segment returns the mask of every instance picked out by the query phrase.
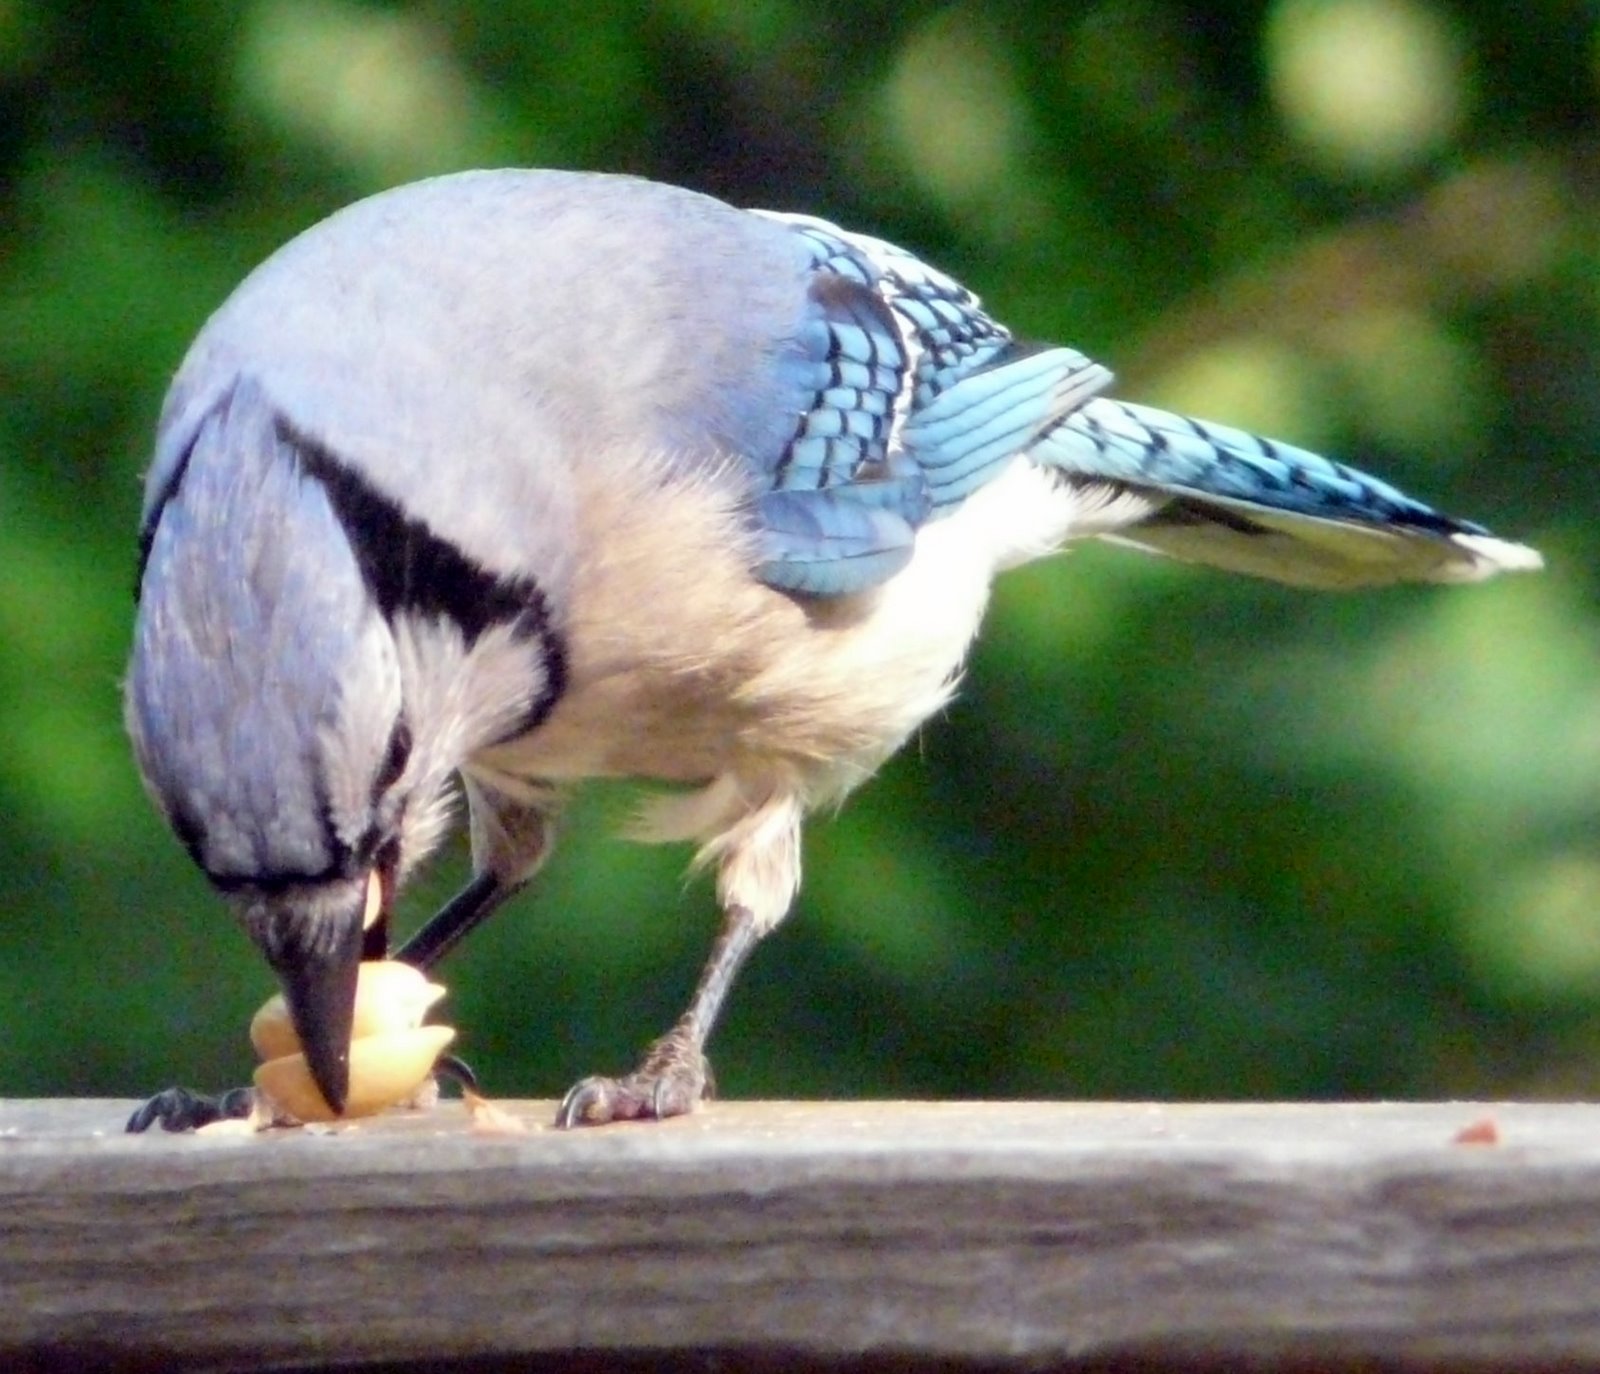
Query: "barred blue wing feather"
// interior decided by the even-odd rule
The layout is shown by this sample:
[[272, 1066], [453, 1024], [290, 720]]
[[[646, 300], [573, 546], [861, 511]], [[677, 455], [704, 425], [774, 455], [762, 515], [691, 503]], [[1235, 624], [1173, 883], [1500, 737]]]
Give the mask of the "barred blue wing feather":
[[905, 429], [905, 443], [927, 478], [936, 513], [949, 510], [998, 473], [1000, 467], [1029, 447], [1048, 428], [1109, 384], [1111, 374], [1073, 349], [1057, 348], [1035, 351], [1007, 347], [980, 368], [954, 380], [926, 404], [915, 410]]
[[844, 277], [821, 275], [812, 280], [808, 294], [812, 312], [800, 336], [811, 399], [773, 470], [774, 486], [784, 490], [815, 490], [872, 478], [886, 465], [897, 400], [904, 387], [910, 363], [901, 336], [881, 299], [869, 288]]
[[758, 501], [764, 552], [758, 575], [770, 585], [798, 593], [841, 595], [865, 589], [904, 566], [919, 526], [948, 513], [994, 477], [1046, 429], [1109, 384], [1111, 374], [1073, 349], [1019, 345], [964, 286], [891, 244], [807, 217], [757, 213], [791, 228], [810, 253], [812, 273], [808, 294], [812, 309], [801, 336], [812, 400], [770, 473], [772, 489]]
[[900, 401], [912, 369], [904, 338], [880, 296], [853, 271], [843, 275], [829, 268], [815, 273], [807, 291], [808, 316], [800, 334], [799, 391], [810, 399], [767, 476], [769, 486], [755, 502], [761, 538], [757, 576], [773, 587], [800, 594], [837, 596], [859, 591], [885, 580], [909, 561], [916, 530], [931, 509], [927, 482], [893, 445]]
[[767, 493], [758, 502], [761, 527], [761, 560], [757, 574], [769, 585], [800, 594], [831, 597], [841, 596], [884, 582], [910, 562], [915, 542], [915, 526], [892, 506], [901, 503], [898, 484], [883, 483], [861, 487], [800, 491], [779, 490]]

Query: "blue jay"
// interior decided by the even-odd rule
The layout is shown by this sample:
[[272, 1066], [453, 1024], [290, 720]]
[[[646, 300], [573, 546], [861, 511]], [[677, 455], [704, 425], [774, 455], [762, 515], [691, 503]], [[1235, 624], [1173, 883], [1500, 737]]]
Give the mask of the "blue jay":
[[426, 968], [526, 883], [546, 856], [564, 795], [584, 778], [623, 777], [672, 785], [646, 804], [638, 837], [698, 842], [696, 862], [715, 869], [722, 928], [685, 1014], [625, 1077], [585, 1077], [563, 1099], [561, 1126], [686, 1113], [707, 1093], [706, 1041], [730, 983], [752, 947], [785, 916], [800, 882], [802, 817], [863, 783], [949, 696], [997, 572], [1087, 536], [1308, 588], [1467, 580], [1540, 565], [1537, 553], [1428, 508], [1378, 479], [1279, 442], [1105, 397], [1111, 374], [1072, 348], [1019, 342], [960, 284], [892, 244], [799, 215], [738, 210], [702, 195], [625, 176], [494, 170], [432, 179], [361, 201], [302, 234], [253, 272], [202, 329], [169, 390], [146, 483], [126, 721], [147, 787], [179, 839], [276, 971], [321, 1094], [342, 1109], [357, 961], [386, 954], [394, 897], [445, 831], [457, 782], [468, 803], [474, 878], [398, 955]]

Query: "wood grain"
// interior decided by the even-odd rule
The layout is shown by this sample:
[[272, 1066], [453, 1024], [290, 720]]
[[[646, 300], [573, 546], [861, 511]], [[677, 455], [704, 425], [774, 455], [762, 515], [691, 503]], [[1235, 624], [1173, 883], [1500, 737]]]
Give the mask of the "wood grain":
[[[562, 1133], [549, 1129], [554, 1103], [503, 1103], [531, 1125], [526, 1134], [476, 1134], [458, 1104], [336, 1128], [222, 1138], [121, 1135], [130, 1102], [0, 1102], [0, 1368], [166, 1368], [466, 1360], [590, 1353], [591, 1367], [702, 1367], [905, 1368], [918, 1361], [1000, 1368], [1136, 1360], [1139, 1368], [1229, 1368], [1248, 1360], [1296, 1360], [1320, 1368], [1600, 1368], [1600, 1106], [1507, 1104], [1187, 1105], [996, 1103], [722, 1103], [675, 1122]], [[1458, 1132], [1487, 1120], [1499, 1143], [1456, 1143]]]

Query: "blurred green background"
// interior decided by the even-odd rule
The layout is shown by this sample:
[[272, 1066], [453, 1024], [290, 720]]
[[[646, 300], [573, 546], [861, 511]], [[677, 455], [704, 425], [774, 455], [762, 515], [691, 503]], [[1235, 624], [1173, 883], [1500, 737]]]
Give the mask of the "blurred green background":
[[[0, 1093], [137, 1095], [177, 1080], [219, 1088], [247, 1075], [246, 1022], [271, 979], [142, 797], [118, 719], [141, 471], [162, 390], [192, 334], [242, 275], [280, 242], [351, 198], [432, 172], [495, 163], [629, 170], [772, 208], [810, 211], [906, 244], [966, 280], [1020, 334], [1075, 344], [1118, 369], [1121, 394], [1264, 430], [1347, 458], [1548, 554], [1545, 576], [1342, 597], [1297, 593], [1095, 547], [1004, 578], [960, 699], [843, 811], [809, 828], [806, 887], [791, 922], [754, 956], [712, 1049], [725, 1094], [1247, 1097], [1594, 1094], [1600, 1087], [1600, 640], [1593, 571], [1600, 429], [1600, 11], [1576, 0], [1116, 0], [940, 6], [908, 0], [365, 4], [350, 0], [0, 0], [0, 1027]], [[608, 787], [578, 805], [541, 883], [445, 966], [463, 1050], [499, 1094], [556, 1095], [581, 1072], [621, 1070], [680, 1010], [715, 927], [708, 883], [681, 884], [686, 850], [631, 847], [606, 833], [630, 798]], [[465, 872], [458, 842], [403, 902], [402, 928], [415, 924]]]

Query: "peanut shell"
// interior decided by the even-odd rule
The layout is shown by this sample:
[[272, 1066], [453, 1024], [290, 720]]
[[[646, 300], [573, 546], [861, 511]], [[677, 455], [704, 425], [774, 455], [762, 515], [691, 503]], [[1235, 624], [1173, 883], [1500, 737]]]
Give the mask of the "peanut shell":
[[[395, 960], [362, 962], [359, 969], [352, 1033], [352, 1041], [419, 1026], [428, 1009], [445, 994], [445, 987], [430, 982], [420, 970]], [[266, 1061], [298, 1053], [302, 1048], [281, 994], [270, 997], [251, 1020], [250, 1037], [259, 1059]]]
[[[349, 1064], [349, 1087], [343, 1118], [371, 1115], [408, 1099], [428, 1079], [438, 1058], [455, 1037], [454, 1028], [429, 1025], [361, 1038], [352, 1042]], [[314, 1083], [303, 1053], [295, 1053], [270, 1059], [258, 1067], [253, 1078], [258, 1092], [267, 1099], [277, 1115], [288, 1115], [302, 1122], [338, 1121]]]

